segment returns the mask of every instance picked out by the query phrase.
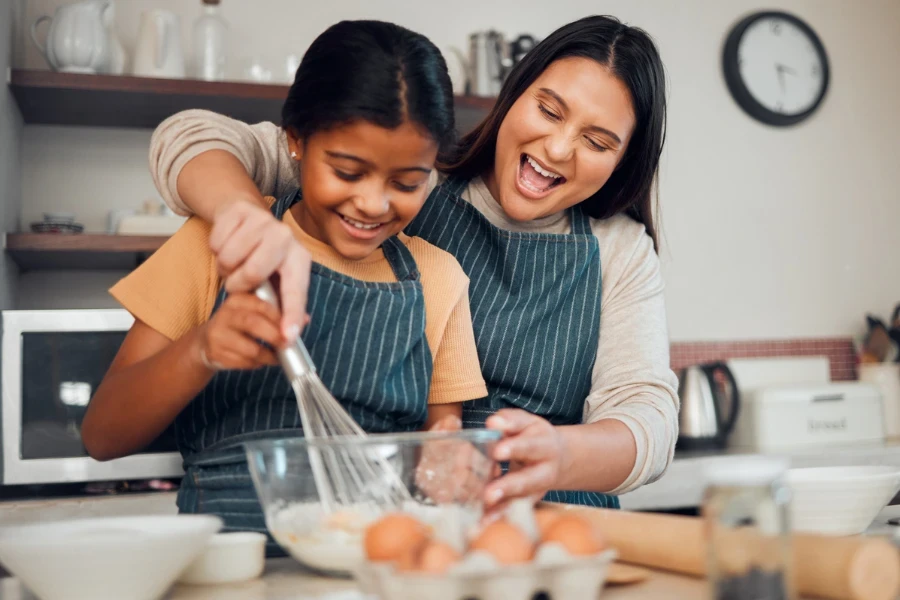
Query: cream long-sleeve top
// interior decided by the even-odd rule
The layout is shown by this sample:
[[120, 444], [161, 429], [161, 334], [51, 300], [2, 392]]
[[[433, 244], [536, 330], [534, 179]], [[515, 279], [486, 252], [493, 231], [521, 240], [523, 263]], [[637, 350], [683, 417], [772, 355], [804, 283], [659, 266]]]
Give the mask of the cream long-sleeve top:
[[[587, 423], [605, 419], [617, 419], [629, 428], [636, 442], [637, 454], [631, 474], [612, 494], [622, 494], [658, 479], [671, 462], [678, 431], [678, 410], [677, 379], [669, 364], [669, 346], [660, 261], [643, 226], [624, 214], [607, 219], [591, 219], [592, 230], [599, 242], [602, 276], [601, 315], [597, 357], [593, 368], [591, 389], [584, 402], [583, 421]], [[227, 150], [240, 160], [263, 194], [279, 197], [296, 187], [298, 179], [296, 162], [290, 158], [283, 129], [269, 122], [250, 125], [208, 111], [192, 110], [177, 114], [163, 122], [153, 134], [150, 153], [150, 167], [155, 184], [168, 205], [179, 214], [188, 215], [191, 211], [177, 194], [177, 179], [185, 164], [201, 153], [214, 149]], [[477, 178], [470, 183], [463, 196], [495, 226], [510, 231], [565, 234], [570, 232], [569, 218], [565, 211], [526, 223], [511, 220], [494, 199], [481, 179]], [[429, 185], [436, 186], [440, 178], [435, 174]]]

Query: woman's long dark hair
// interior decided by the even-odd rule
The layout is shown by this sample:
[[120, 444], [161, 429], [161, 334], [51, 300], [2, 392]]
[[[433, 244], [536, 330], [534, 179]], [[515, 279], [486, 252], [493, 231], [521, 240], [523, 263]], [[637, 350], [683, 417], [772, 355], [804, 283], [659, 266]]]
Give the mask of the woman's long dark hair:
[[315, 39], [303, 57], [282, 110], [282, 128], [291, 131], [303, 140], [316, 132], [355, 121], [363, 120], [388, 129], [395, 129], [408, 120], [422, 128], [437, 142], [441, 151], [446, 152], [456, 140], [452, 87], [445, 60], [436, 46], [424, 36], [394, 24], [380, 21], [342, 21], [330, 27]]
[[596, 218], [608, 218], [623, 211], [644, 225], [658, 251], [658, 237], [652, 207], [659, 162], [665, 139], [666, 96], [664, 68], [654, 41], [643, 30], [625, 25], [615, 18], [607, 16], [590, 16], [563, 26], [541, 42], [514, 67], [503, 86], [496, 103], [484, 121], [462, 139], [454, 153], [441, 159], [441, 168], [444, 172], [466, 178], [476, 177], [493, 168], [498, 131], [512, 105], [551, 64], [560, 59], [571, 57], [589, 58], [605, 66], [624, 83], [630, 92], [636, 119], [636, 125], [624, 157], [605, 185], [596, 193], [582, 202], [589, 215]]

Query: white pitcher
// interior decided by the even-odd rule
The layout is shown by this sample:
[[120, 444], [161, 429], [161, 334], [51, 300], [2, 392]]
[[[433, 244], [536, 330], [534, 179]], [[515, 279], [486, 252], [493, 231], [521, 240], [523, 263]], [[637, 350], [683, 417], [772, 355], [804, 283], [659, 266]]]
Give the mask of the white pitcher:
[[181, 43], [180, 18], [171, 11], [154, 9], [146, 11], [142, 14], [132, 72], [137, 76], [163, 78], [183, 78], [185, 74], [185, 61]]
[[[110, 58], [110, 44], [104, 24], [104, 14], [111, 6], [110, 0], [87, 0], [58, 7], [53, 17], [41, 16], [31, 25], [31, 39], [43, 55], [52, 69], [63, 72], [84, 73], [92, 74], [105, 71], [108, 67]], [[45, 46], [38, 41], [37, 26], [46, 21], [50, 22]]]

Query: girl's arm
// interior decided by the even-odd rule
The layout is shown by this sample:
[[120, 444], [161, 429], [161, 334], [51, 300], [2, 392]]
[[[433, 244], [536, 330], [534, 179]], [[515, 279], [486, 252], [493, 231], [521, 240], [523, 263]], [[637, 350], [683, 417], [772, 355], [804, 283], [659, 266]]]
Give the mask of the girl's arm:
[[211, 365], [224, 369], [253, 369], [266, 365], [278, 364], [274, 354], [255, 340], [262, 340], [274, 347], [284, 343], [278, 327], [280, 315], [274, 307], [250, 294], [234, 294], [229, 296], [209, 322], [192, 329], [176, 341], [172, 341], [140, 320], [136, 320], [91, 402], [82, 425], [82, 437], [89, 454], [97, 460], [108, 460], [132, 454], [152, 442], [205, 387], [214, 374]]
[[131, 454], [146, 446], [162, 433], [211, 379], [214, 372], [205, 367], [200, 356], [202, 328], [196, 328], [174, 343], [141, 321], [135, 321], [107, 373], [92, 399], [82, 424], [82, 435], [85, 447], [93, 458], [103, 461], [117, 458]]

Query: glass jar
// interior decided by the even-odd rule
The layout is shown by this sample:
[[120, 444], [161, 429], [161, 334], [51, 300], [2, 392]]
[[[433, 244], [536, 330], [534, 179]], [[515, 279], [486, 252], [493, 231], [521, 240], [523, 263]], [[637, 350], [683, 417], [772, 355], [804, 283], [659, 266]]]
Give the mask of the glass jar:
[[795, 600], [796, 596], [791, 574], [791, 553], [788, 514], [790, 491], [784, 481], [788, 461], [770, 457], [724, 457], [713, 461], [705, 471], [707, 486], [703, 507], [708, 547], [708, 577], [711, 588], [710, 597], [716, 600]]

